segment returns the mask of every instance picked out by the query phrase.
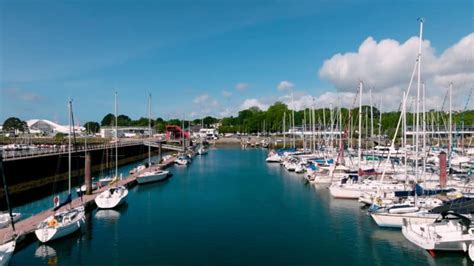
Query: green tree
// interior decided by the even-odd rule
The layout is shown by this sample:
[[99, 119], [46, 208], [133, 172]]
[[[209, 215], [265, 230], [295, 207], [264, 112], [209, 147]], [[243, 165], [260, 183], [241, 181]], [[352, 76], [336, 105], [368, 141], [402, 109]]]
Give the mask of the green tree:
[[205, 127], [208, 127], [213, 124], [218, 122], [219, 120], [216, 118], [209, 116], [208, 116], [203, 119], [203, 123]]
[[101, 126], [113, 126], [115, 122], [115, 115], [114, 115], [110, 113], [105, 116], [104, 117], [101, 122]]
[[23, 132], [28, 131], [28, 127], [26, 122], [16, 117], [10, 117], [6, 119], [3, 124], [3, 131], [8, 132], [18, 131]]
[[92, 121], [91, 121], [84, 123], [84, 129], [85, 127], [87, 134], [96, 133], [100, 131], [100, 124], [96, 122]]
[[122, 114], [117, 117], [117, 125], [120, 126], [130, 126], [132, 125], [132, 121], [131, 118], [126, 115], [125, 115]]

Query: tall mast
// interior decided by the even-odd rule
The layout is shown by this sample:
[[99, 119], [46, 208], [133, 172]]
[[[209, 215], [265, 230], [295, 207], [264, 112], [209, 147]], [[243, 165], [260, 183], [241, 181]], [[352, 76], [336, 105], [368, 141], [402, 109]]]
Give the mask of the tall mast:
[[361, 161], [362, 157], [361, 144], [362, 139], [361, 137], [362, 131], [361, 133], [362, 123], [362, 99], [363, 87], [363, 83], [361, 80], [359, 83], [359, 112], [358, 131], [358, 171], [361, 172]]
[[423, 133], [422, 138], [423, 146], [423, 150], [425, 153], [426, 145], [426, 119], [425, 100], [425, 92], [426, 92], [425, 88], [425, 84], [423, 81], [422, 86], [422, 129]]
[[72, 100], [69, 100], [68, 108], [69, 110], [68, 122], [69, 126], [68, 143], [68, 192], [70, 196], [71, 194], [71, 144], [72, 126], [72, 117], [71, 119], [72, 113]]
[[418, 171], [419, 165], [418, 167], [419, 155], [419, 139], [420, 113], [419, 115], [420, 107], [420, 103], [421, 77], [421, 62], [422, 46], [423, 34], [422, 36], [423, 30], [423, 18], [419, 18], [420, 24], [420, 26], [418, 54], [418, 58], [417, 79], [417, 88], [416, 111], [416, 123], [415, 128], [416, 126], [415, 145], [415, 170], [416, 182], [418, 182], [418, 175], [419, 175]]
[[315, 112], [314, 97], [313, 97], [312, 114], [312, 140], [313, 152], [317, 151], [316, 150], [315, 137]]
[[449, 134], [448, 141], [449, 139], [448, 151], [448, 155], [449, 153], [448, 159], [449, 167], [451, 167], [451, 160], [452, 144], [453, 146], [452, 139], [452, 83], [450, 83], [449, 88], [449, 120], [448, 124], [449, 128]]
[[381, 137], [382, 121], [382, 98], [380, 98], [379, 115], [379, 123], [378, 127], [379, 139], [379, 146], [381, 142]]
[[370, 107], [371, 126], [371, 128], [370, 137], [373, 138], [374, 134], [374, 129], [373, 112], [373, 104], [372, 93], [372, 89], [369, 90]]
[[148, 109], [149, 123], [148, 127], [149, 133], [149, 137], [148, 154], [148, 164], [150, 171], [151, 169], [151, 141], [152, 137], [151, 124], [151, 93], [149, 94]]
[[115, 114], [115, 177], [118, 178], [118, 115], [117, 96], [117, 92], [115, 92]]
[[286, 148], [286, 124], [285, 126], [286, 122], [285, 124], [286, 120], [285, 122], [286, 118], [286, 112], [284, 112], [283, 117], [283, 143], [284, 148]]
[[305, 134], [306, 128], [306, 109], [303, 109], [303, 115], [302, 130], [303, 146], [303, 152], [305, 152], [306, 148]]
[[294, 99], [293, 92], [291, 92], [292, 109], [292, 121], [293, 135], [292, 133], [293, 141], [293, 147], [296, 148], [296, 142], [294, 128], [295, 130], [295, 124], [294, 107]]
[[326, 145], [326, 130], [327, 132], [326, 128], [327, 130], [326, 123], [325, 108], [325, 106], [323, 106], [323, 131], [324, 135], [322, 135], [324, 145]]

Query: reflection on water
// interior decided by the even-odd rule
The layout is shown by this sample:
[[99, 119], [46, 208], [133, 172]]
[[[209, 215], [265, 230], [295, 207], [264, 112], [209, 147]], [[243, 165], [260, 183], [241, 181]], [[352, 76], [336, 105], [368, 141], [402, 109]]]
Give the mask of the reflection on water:
[[115, 210], [111, 209], [109, 210], [98, 210], [95, 215], [95, 219], [96, 218], [100, 220], [115, 221], [117, 221], [120, 217], [120, 212], [119, 212]]
[[89, 213], [82, 232], [48, 244], [45, 248], [33, 243], [13, 256], [13, 265], [150, 265], [314, 265], [470, 265], [464, 254], [437, 254], [435, 258], [408, 242], [398, 230], [379, 229], [357, 201], [332, 199], [326, 185], [316, 187], [306, 183], [301, 175], [288, 172], [278, 164], [268, 164], [264, 162], [265, 152], [261, 150], [219, 149], [210, 151], [208, 155], [195, 158], [191, 165], [183, 168], [171, 167], [174, 177], [166, 181], [139, 186], [131, 189], [126, 204], [115, 210], [100, 210]]
[[41, 244], [43, 245], [38, 246], [35, 252], [35, 255], [36, 257], [45, 258], [56, 256], [56, 250], [53, 248], [45, 244]]

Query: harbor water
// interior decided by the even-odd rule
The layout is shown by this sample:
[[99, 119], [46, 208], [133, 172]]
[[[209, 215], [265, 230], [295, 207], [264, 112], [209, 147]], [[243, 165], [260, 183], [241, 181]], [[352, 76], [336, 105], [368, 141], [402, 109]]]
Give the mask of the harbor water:
[[[131, 190], [126, 204], [116, 210], [99, 211], [94, 210], [88, 214], [85, 227], [81, 232], [45, 245], [36, 241], [16, 251], [11, 261], [11, 265], [470, 265], [467, 256], [461, 253], [439, 253], [434, 257], [407, 241], [399, 230], [379, 229], [357, 201], [332, 199], [326, 187], [315, 187], [306, 183], [301, 176], [286, 171], [277, 164], [265, 164], [266, 150], [260, 149], [218, 148], [201, 157], [195, 157], [192, 164], [187, 167], [170, 167], [173, 177], [163, 182], [136, 186]], [[39, 211], [40, 206], [50, 204], [50, 198], [21, 207], [22, 212]], [[131, 166], [120, 169], [125, 173]]]

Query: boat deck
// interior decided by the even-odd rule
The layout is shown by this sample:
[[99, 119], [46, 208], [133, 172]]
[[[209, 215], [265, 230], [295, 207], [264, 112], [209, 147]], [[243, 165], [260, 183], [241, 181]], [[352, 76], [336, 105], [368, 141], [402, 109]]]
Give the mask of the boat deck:
[[[15, 223], [16, 235], [17, 233], [19, 240], [26, 236], [34, 232], [38, 224], [44, 220], [51, 215], [55, 213], [52, 208], [51, 208]], [[65, 210], [69, 208], [74, 208], [83, 205], [87, 208], [95, 207], [95, 198], [102, 192], [109, 188], [111, 186], [105, 186], [101, 188], [96, 190], [90, 195], [84, 195], [81, 197], [76, 198], [69, 204], [65, 206], [57, 211]], [[136, 180], [137, 176], [144, 172], [150, 170], [147, 168], [139, 172], [134, 173], [123, 179], [117, 182], [118, 185], [122, 185], [127, 187], [131, 187], [137, 184]], [[11, 226], [0, 229], [0, 242], [5, 242], [13, 237], [14, 233]], [[175, 157], [172, 157], [167, 160], [157, 165], [151, 165], [152, 169], [156, 170], [160, 169], [164, 169], [174, 163]]]

